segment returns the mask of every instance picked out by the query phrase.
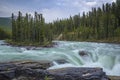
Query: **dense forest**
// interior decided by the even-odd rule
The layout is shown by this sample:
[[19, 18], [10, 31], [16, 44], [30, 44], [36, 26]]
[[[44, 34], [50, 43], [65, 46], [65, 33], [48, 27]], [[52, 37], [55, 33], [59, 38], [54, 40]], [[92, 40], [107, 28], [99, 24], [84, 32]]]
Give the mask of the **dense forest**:
[[43, 45], [47, 43], [51, 43], [53, 39], [57, 39], [58, 36], [60, 40], [64, 40], [81, 41], [97, 41], [116, 42], [120, 42], [120, 0], [115, 0], [117, 1], [110, 4], [108, 3], [102, 5], [102, 7], [94, 8], [92, 8], [92, 10], [88, 12], [83, 12], [83, 13], [81, 16], [80, 14], [73, 16], [68, 17], [70, 18], [59, 20], [54, 21], [51, 23], [45, 23], [45, 21], [42, 15], [43, 14], [38, 14], [36, 11], [33, 17], [29, 14], [27, 12], [25, 16], [24, 17], [20, 11], [17, 16], [13, 14], [12, 15], [12, 41], [14, 42], [21, 43], [35, 43]]
[[[46, 27], [45, 21], [42, 15], [43, 14], [38, 14], [36, 11], [34, 17], [27, 13], [26, 12], [26, 16], [22, 16], [22, 13], [19, 11], [17, 18], [13, 13], [12, 16], [12, 41], [14, 42], [27, 44], [28, 46], [28, 44], [31, 45], [36, 44], [43, 45], [48, 44], [52, 42], [52, 38], [49, 27], [47, 25]], [[48, 30], [49, 28], [49, 32]]]
[[53, 30], [53, 34], [63, 34], [62, 40], [86, 40], [90, 41], [94, 40], [93, 41], [97, 40], [120, 41], [120, 0], [117, 0], [116, 3], [114, 2], [111, 4], [107, 3], [102, 5], [102, 7], [94, 8], [92, 8], [92, 10], [86, 13], [84, 11], [82, 16], [80, 16], [80, 14], [74, 16], [67, 19], [54, 21], [55, 22], [48, 25], [51, 25]]

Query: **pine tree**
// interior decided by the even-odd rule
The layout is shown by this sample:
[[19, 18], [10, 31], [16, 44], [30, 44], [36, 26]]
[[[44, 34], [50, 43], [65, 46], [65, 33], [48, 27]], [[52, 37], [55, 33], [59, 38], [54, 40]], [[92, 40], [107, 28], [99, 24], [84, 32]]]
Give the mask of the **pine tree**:
[[12, 40], [15, 41], [16, 41], [16, 28], [15, 30], [16, 26], [15, 23], [14, 14], [12, 12]]

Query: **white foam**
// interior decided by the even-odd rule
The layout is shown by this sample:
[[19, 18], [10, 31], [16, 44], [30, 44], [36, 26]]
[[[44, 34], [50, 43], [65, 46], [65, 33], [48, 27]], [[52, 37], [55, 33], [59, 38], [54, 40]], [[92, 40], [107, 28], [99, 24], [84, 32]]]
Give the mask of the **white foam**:
[[[27, 50], [26, 48], [14, 47], [8, 46], [4, 46], [0, 45], [0, 61], [4, 61], [21, 60], [46, 60], [53, 61], [54, 66], [50, 67], [49, 69], [63, 68], [66, 67], [99, 67], [103, 68], [104, 71], [108, 74], [112, 75], [116, 75], [120, 76], [120, 46], [116, 44], [112, 44], [98, 43], [82, 42], [78, 42], [56, 41], [54, 42], [58, 42], [58, 46], [51, 48], [41, 48], [37, 50]], [[56, 63], [58, 62], [54, 62], [56, 60], [61, 60], [59, 59], [63, 60], [62, 59], [67, 61], [70, 63], [61, 64]], [[81, 56], [77, 53], [80, 51], [84, 51], [88, 52], [88, 55], [86, 56]], [[0, 40], [0, 44], [2, 44], [5, 42]]]
[[56, 69], [68, 67], [79, 67], [72, 64], [68, 63], [65, 64], [55, 65], [47, 69]]

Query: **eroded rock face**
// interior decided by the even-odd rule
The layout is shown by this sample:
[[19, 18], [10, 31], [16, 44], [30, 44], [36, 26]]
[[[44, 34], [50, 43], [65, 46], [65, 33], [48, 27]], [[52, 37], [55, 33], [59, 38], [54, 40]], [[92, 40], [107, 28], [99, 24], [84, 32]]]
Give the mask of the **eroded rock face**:
[[0, 63], [0, 80], [109, 80], [108, 78], [101, 68], [75, 68], [73, 67], [69, 68], [65, 68], [57, 69], [47, 70], [47, 67], [48, 69], [51, 65], [51, 62], [47, 62], [45, 61], [37, 62], [25, 61], [23, 62], [14, 62], [4, 63]]
[[48, 70], [50, 76], [51, 74], [55, 79], [56, 80], [109, 80], [107, 76], [105, 74], [101, 68], [62, 68], [62, 69]]
[[[30, 76], [31, 78], [31, 76], [36, 77], [37, 77], [39, 73], [42, 74], [44, 73], [44, 70], [45, 70], [51, 66], [52, 66], [52, 62], [46, 61], [34, 62], [36, 61], [15, 61], [17, 62], [12, 62], [0, 63], [0, 80], [11, 80], [15, 78], [19, 78], [19, 76], [21, 76], [26, 77], [26, 78]], [[22, 79], [25, 80], [27, 79]], [[43, 72], [41, 72], [42, 70]], [[44, 75], [45, 77], [45, 74]]]

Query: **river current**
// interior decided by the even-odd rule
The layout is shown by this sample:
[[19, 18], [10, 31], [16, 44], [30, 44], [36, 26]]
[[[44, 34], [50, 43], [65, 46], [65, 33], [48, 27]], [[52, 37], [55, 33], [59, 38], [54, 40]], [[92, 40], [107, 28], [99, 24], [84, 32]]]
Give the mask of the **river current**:
[[[48, 60], [53, 62], [54, 66], [50, 67], [49, 69], [61, 68], [68, 67], [99, 67], [103, 68], [104, 71], [109, 75], [113, 75], [120, 76], [120, 44], [115, 44], [103, 43], [85, 42], [81, 42], [63, 41], [53, 41], [57, 43], [58, 44], [54, 46], [56, 47], [48, 48], [37, 48], [28, 50], [24, 47], [14, 47], [5, 45], [1, 45], [5, 43], [4, 42], [3, 40], [0, 40], [0, 62], [12, 61], [27, 60], [33, 60], [37, 61], [44, 60]], [[79, 55], [79, 51], [80, 52], [83, 51], [88, 54], [83, 56]], [[59, 60], [64, 60], [65, 62], [64, 64], [62, 63], [63, 64], [56, 62]]]

